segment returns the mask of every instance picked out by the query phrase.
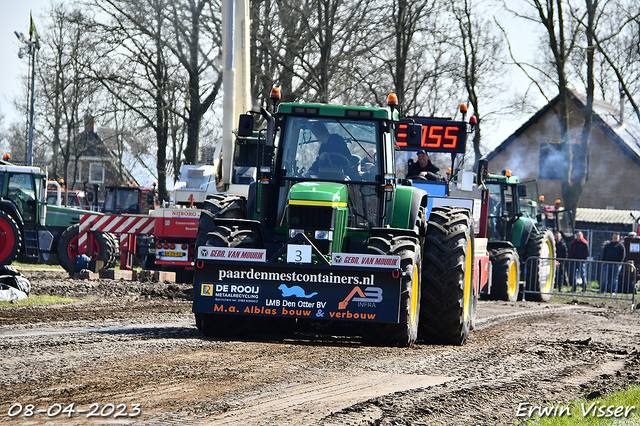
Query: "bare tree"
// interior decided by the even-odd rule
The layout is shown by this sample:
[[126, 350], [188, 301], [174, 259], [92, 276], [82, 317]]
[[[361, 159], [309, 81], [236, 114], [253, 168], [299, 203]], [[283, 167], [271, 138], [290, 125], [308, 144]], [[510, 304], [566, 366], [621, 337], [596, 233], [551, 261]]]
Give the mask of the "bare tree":
[[87, 134], [85, 126], [85, 118], [91, 114], [91, 108], [96, 90], [84, 73], [82, 64], [87, 62], [92, 49], [86, 28], [91, 26], [91, 20], [80, 9], [70, 8], [61, 3], [53, 6], [51, 13], [51, 23], [45, 32], [49, 36], [41, 40], [43, 47], [40, 54], [40, 64], [37, 68], [38, 88], [43, 109], [49, 113], [38, 115], [44, 121], [41, 134], [47, 139], [53, 153], [52, 177], [57, 178], [62, 177], [69, 188], [74, 188], [78, 174], [78, 160], [90, 147], [87, 143]]
[[[566, 172], [561, 176], [562, 197], [567, 208], [575, 211], [586, 178], [587, 162], [588, 134], [577, 143], [572, 138], [569, 127], [570, 65], [571, 58], [576, 52], [583, 33], [579, 28], [579, 24], [573, 17], [570, 5], [561, 0], [527, 0], [534, 14], [527, 15], [516, 13], [516, 15], [540, 24], [545, 29], [546, 45], [549, 53], [547, 61], [538, 67], [528, 66], [539, 72], [538, 78], [529, 74], [546, 99], [550, 99], [544, 92], [543, 86], [547, 83], [552, 83], [557, 91], [558, 101], [555, 107], [555, 112], [558, 118], [560, 135], [559, 148], [566, 160], [567, 166]], [[590, 126], [591, 109], [593, 99], [593, 92], [591, 98], [591, 103], [587, 108], [585, 115], [585, 125]], [[524, 64], [518, 63], [521, 68], [525, 68]]]
[[451, 8], [458, 25], [460, 38], [453, 38], [460, 41], [455, 44], [463, 57], [464, 63], [460, 77], [464, 84], [467, 95], [478, 124], [475, 130], [473, 139], [474, 163], [475, 170], [481, 157], [481, 121], [485, 119], [480, 115], [480, 98], [484, 95], [485, 99], [495, 96], [498, 92], [497, 88], [498, 80], [494, 77], [501, 74], [502, 56], [502, 44], [493, 22], [485, 18], [475, 10], [472, 0], [451, 0]]
[[423, 23], [430, 14], [435, 13], [435, 2], [421, 1], [393, 0], [391, 4], [390, 16], [391, 20], [392, 36], [391, 40], [395, 43], [394, 49], [395, 54], [385, 61], [387, 70], [393, 78], [393, 87], [398, 99], [400, 113], [402, 114], [409, 108], [407, 100], [407, 81], [412, 79], [407, 77], [415, 72], [410, 56], [414, 55], [416, 49], [414, 38], [420, 29], [425, 27]]
[[252, 12], [253, 22], [252, 39], [255, 43], [252, 53], [253, 81], [259, 83], [260, 88], [253, 91], [265, 101], [272, 85], [280, 85], [284, 101], [298, 100], [322, 102], [345, 101], [345, 95], [352, 86], [358, 84], [350, 73], [351, 65], [359, 56], [367, 54], [368, 48], [365, 41], [371, 34], [371, 1], [341, 0], [313, 0], [301, 1], [285, 0], [276, 2], [254, 0], [251, 5], [258, 5], [263, 9]]
[[196, 164], [198, 159], [200, 125], [202, 118], [217, 98], [222, 82], [222, 72], [215, 63], [215, 59], [219, 56], [221, 47], [221, 30], [220, 5], [217, 1], [199, 0], [183, 0], [170, 2], [169, 7], [169, 18], [173, 27], [174, 40], [167, 40], [166, 45], [172, 52], [187, 73], [188, 113], [186, 118], [187, 128], [187, 142], [184, 152], [186, 164]]
[[[167, 148], [169, 134], [168, 129], [170, 117], [175, 110], [169, 100], [180, 92], [174, 80], [181, 81], [175, 66], [167, 57], [169, 50], [166, 46], [166, 39], [171, 37], [171, 26], [166, 14], [168, 2], [164, 0], [150, 0], [135, 3], [117, 0], [106, 0], [95, 4], [110, 19], [96, 27], [96, 35], [101, 43], [99, 60], [86, 64], [92, 71], [93, 78], [100, 82], [111, 95], [128, 110], [133, 111], [142, 122], [142, 126], [152, 129], [156, 136], [156, 170], [158, 181], [158, 195], [160, 200], [169, 200], [166, 184], [166, 170]], [[130, 130], [138, 127], [135, 120], [130, 120], [121, 126]]]
[[438, 0], [423, 1], [407, 0], [394, 0], [383, 3], [377, 13], [375, 25], [372, 26], [375, 36], [369, 37], [366, 52], [356, 63], [357, 67], [352, 72], [362, 89], [357, 93], [372, 99], [375, 105], [385, 105], [386, 95], [392, 91], [398, 95], [400, 112], [404, 115], [439, 116], [450, 115], [461, 99], [463, 88], [456, 69], [460, 62], [457, 50], [452, 46], [451, 37], [456, 33], [448, 3]]
[[[600, 88], [603, 99], [607, 99], [607, 95], [612, 98], [619, 93], [622, 108], [626, 99], [631, 105], [636, 118], [640, 123], [640, 110], [637, 99], [640, 94], [640, 36], [640, 11], [634, 1], [629, 2], [624, 0], [606, 2], [600, 15], [601, 32], [593, 34], [593, 41], [598, 54], [603, 59], [600, 67], [602, 74], [596, 81]], [[583, 26], [589, 25], [582, 22]]]

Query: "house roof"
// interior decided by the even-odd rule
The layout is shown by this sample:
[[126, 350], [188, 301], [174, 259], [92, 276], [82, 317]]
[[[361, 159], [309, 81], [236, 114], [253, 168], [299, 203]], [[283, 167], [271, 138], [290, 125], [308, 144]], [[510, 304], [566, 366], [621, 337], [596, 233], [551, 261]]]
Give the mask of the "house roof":
[[[100, 133], [106, 136], [101, 138], [103, 149], [107, 150], [113, 159], [119, 158], [122, 163], [126, 179], [135, 182], [141, 187], [148, 188], [152, 187], [153, 183], [158, 181], [157, 174], [157, 161], [154, 155], [139, 148], [139, 143], [136, 144], [135, 137], [129, 134], [122, 137], [121, 142], [124, 149], [119, 155], [113, 142], [115, 141], [114, 132], [111, 128], [105, 127], [100, 127]], [[172, 168], [167, 165], [166, 180], [168, 190], [173, 189]]]
[[635, 218], [640, 217], [640, 211], [636, 210], [621, 210], [605, 209], [583, 208], [577, 208], [575, 220], [576, 222], [599, 223], [614, 224], [631, 225], [635, 225]]
[[[615, 107], [607, 102], [594, 100], [593, 109], [593, 122], [601, 128], [605, 134], [619, 146], [621, 150], [640, 166], [640, 126], [635, 122], [620, 122], [619, 109]], [[557, 96], [537, 112], [519, 128], [492, 151], [484, 156], [489, 161], [506, 148], [532, 125], [536, 123], [559, 102], [559, 96]], [[569, 99], [573, 101], [579, 108], [584, 109], [586, 101], [586, 96], [569, 91]]]

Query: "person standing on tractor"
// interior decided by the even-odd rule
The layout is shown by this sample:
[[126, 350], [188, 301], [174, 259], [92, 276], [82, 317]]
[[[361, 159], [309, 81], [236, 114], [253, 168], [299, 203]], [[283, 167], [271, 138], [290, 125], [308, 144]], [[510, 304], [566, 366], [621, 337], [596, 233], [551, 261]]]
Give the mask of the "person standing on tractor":
[[612, 234], [611, 241], [607, 242], [603, 248], [602, 261], [603, 261], [612, 263], [603, 264], [600, 286], [600, 293], [618, 293], [618, 278], [622, 265], [614, 263], [616, 262], [623, 262], [626, 254], [626, 251], [624, 245], [620, 240], [620, 234], [616, 232]]
[[[560, 260], [557, 270], [556, 276], [557, 284], [558, 291], [562, 291], [563, 286], [569, 287], [567, 272], [564, 261]], [[567, 246], [565, 242], [561, 232], [556, 231], [555, 235], [556, 239], [556, 255], [557, 259], [566, 259], [568, 252]]]
[[578, 261], [577, 260], [586, 260], [589, 255], [589, 250], [588, 241], [583, 237], [583, 233], [580, 231], [575, 231], [574, 238], [571, 243], [571, 247], [569, 255], [569, 258], [574, 259], [578, 259], [575, 261], [571, 262], [570, 273], [570, 279], [573, 287], [573, 291], [575, 292], [578, 284], [578, 273], [582, 283], [583, 291], [586, 291], [587, 286], [586, 275], [586, 263]]
[[439, 173], [439, 168], [437, 167], [430, 161], [428, 153], [423, 149], [417, 150], [417, 162], [412, 162], [409, 166], [407, 174], [407, 178], [418, 177], [423, 178], [427, 180], [443, 180], [443, 177]]

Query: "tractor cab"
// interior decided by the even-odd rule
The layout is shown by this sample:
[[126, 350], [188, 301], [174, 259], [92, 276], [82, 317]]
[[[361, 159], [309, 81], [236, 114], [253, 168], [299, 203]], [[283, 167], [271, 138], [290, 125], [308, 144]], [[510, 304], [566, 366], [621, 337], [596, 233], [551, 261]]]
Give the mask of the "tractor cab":
[[135, 185], [127, 185], [117, 186], [107, 186], [106, 190], [104, 206], [104, 213], [113, 214], [120, 214], [124, 213], [133, 214], [147, 214], [155, 208], [155, 188], [141, 188]]
[[541, 218], [541, 222], [547, 227], [555, 231], [559, 231], [565, 239], [570, 239], [574, 234], [573, 217], [573, 213], [571, 210], [567, 210], [564, 206], [561, 206], [561, 199], [556, 199], [554, 205], [545, 205], [542, 207]]
[[[303, 211], [309, 206], [319, 207], [318, 213], [328, 207], [337, 209], [337, 213], [348, 228], [366, 229], [384, 225], [383, 211], [384, 189], [381, 184], [382, 178], [383, 162], [392, 152], [383, 146], [387, 140], [383, 133], [384, 121], [373, 118], [373, 111], [358, 111], [364, 118], [353, 119], [348, 117], [344, 108], [334, 107], [335, 116], [286, 115], [280, 133], [280, 153], [276, 167], [280, 172], [279, 177], [284, 188], [278, 201], [277, 218], [282, 221], [288, 207], [289, 229], [301, 229], [298, 219], [303, 219], [297, 211], [301, 205]], [[280, 111], [288, 106], [282, 105]]]
[[488, 174], [484, 182], [488, 193], [488, 221], [487, 225], [488, 231], [487, 236], [490, 240], [505, 241], [510, 241], [517, 247], [521, 247], [526, 240], [533, 227], [540, 226], [541, 208], [539, 201], [538, 189], [536, 180], [521, 183], [518, 177], [512, 175], [511, 170], [505, 170], [501, 175], [495, 174]]
[[0, 198], [4, 198], [7, 202], [7, 211], [12, 211], [20, 216], [20, 222], [34, 226], [38, 224], [44, 225], [44, 220], [46, 213], [45, 187], [47, 178], [45, 173], [36, 167], [30, 167], [7, 165], [3, 165], [0, 169]]
[[[262, 150], [261, 173], [257, 202], [249, 212], [250, 218], [259, 220], [268, 245], [271, 240], [277, 249], [297, 234], [303, 234], [326, 256], [347, 250], [363, 250], [371, 229], [391, 225], [393, 218], [393, 191], [395, 187], [395, 155], [391, 133], [391, 114], [388, 109], [320, 104], [304, 104], [282, 103], [277, 106], [277, 111], [270, 113], [263, 109], [262, 114], [268, 124], [265, 141], [259, 145]], [[254, 136], [253, 116], [244, 114], [239, 122], [238, 139]]]

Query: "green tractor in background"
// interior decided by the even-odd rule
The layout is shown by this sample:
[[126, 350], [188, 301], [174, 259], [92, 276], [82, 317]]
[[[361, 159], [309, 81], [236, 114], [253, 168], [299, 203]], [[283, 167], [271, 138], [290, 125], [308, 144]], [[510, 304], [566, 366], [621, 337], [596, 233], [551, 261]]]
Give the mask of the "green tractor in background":
[[[389, 96], [390, 109], [319, 104], [277, 103], [279, 93], [273, 92], [274, 108], [270, 111], [262, 108], [260, 114], [266, 123], [259, 182], [251, 184], [245, 218], [222, 217], [209, 210], [202, 211], [198, 230], [193, 309], [197, 326], [205, 335], [219, 337], [243, 336], [297, 330], [359, 335], [367, 345], [410, 346], [418, 339], [449, 344], [463, 344], [473, 325], [477, 297], [481, 289], [474, 272], [474, 223], [469, 209], [443, 206], [432, 209], [428, 221], [425, 213], [429, 195], [396, 175], [395, 155], [398, 127], [395, 96]], [[466, 123], [456, 127], [433, 129], [434, 138], [463, 150], [466, 140]], [[424, 138], [422, 126], [407, 122], [402, 129], [403, 143], [420, 145]], [[240, 137], [253, 135], [253, 115], [241, 115], [238, 131]], [[318, 127], [329, 131], [329, 137], [316, 133]], [[341, 143], [346, 144], [348, 152], [338, 149]]]
[[488, 204], [487, 227], [488, 249], [492, 267], [491, 299], [515, 301], [522, 296], [520, 283], [523, 282], [527, 290], [533, 292], [526, 298], [536, 301], [549, 301], [555, 280], [555, 262], [549, 259], [555, 258], [556, 252], [555, 239], [552, 231], [540, 223], [541, 209], [536, 181], [521, 182], [507, 170], [500, 175], [487, 173], [487, 160], [481, 160], [479, 175], [483, 175], [485, 188], [488, 192]]
[[[59, 239], [62, 233], [70, 226], [78, 223], [80, 213], [90, 213], [84, 210], [54, 205], [47, 205], [47, 173], [37, 167], [17, 166], [2, 160], [0, 164], [0, 265], [7, 265], [12, 263], [16, 258], [24, 262], [51, 262], [50, 255], [56, 253]], [[64, 248], [68, 246], [68, 241], [63, 243]], [[93, 256], [101, 255], [94, 251]], [[109, 255], [105, 251], [102, 256]]]

